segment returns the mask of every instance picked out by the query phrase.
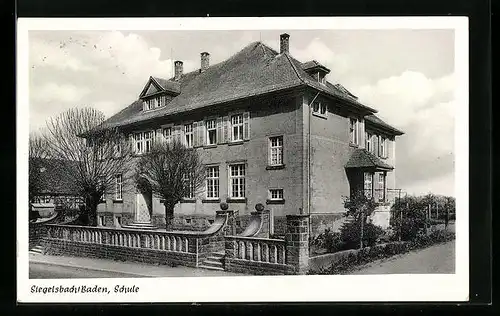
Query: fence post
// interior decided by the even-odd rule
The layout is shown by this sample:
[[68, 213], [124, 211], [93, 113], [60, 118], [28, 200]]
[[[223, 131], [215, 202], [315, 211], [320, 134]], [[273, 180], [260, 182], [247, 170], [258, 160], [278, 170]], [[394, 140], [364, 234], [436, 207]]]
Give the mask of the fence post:
[[297, 274], [306, 274], [309, 266], [309, 229], [308, 231], [310, 217], [306, 214], [302, 214], [298, 215], [286, 215], [286, 263], [295, 266], [295, 270]]

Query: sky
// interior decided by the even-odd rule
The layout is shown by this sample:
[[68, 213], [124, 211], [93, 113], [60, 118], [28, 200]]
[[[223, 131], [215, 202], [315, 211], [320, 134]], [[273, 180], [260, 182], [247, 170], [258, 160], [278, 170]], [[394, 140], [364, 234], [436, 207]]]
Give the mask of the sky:
[[[396, 186], [411, 194], [435, 193], [454, 196], [454, 122], [457, 103], [455, 99], [454, 30], [297, 30], [287, 31], [290, 35], [290, 54], [301, 61], [316, 60], [332, 70], [326, 79], [333, 83], [340, 83], [357, 96], [362, 103], [378, 110], [378, 116], [393, 126], [404, 131], [405, 135], [398, 137], [396, 147]], [[171, 78], [174, 60], [183, 60], [185, 73], [200, 67], [200, 52], [210, 52], [210, 65], [226, 59], [253, 41], [261, 41], [279, 52], [279, 36], [283, 31], [271, 30], [267, 31], [29, 31], [29, 72], [30, 132], [42, 129], [47, 119], [73, 107], [91, 106], [100, 110], [109, 117], [136, 100], [150, 76]]]

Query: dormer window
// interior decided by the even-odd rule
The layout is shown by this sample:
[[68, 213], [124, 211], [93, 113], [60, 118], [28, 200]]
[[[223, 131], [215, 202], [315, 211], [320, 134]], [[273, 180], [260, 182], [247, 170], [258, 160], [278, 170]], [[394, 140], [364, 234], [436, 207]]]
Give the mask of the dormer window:
[[165, 95], [161, 95], [159, 96], [151, 97], [144, 100], [143, 103], [143, 110], [145, 111], [150, 110], [164, 106], [166, 103], [166, 97]]

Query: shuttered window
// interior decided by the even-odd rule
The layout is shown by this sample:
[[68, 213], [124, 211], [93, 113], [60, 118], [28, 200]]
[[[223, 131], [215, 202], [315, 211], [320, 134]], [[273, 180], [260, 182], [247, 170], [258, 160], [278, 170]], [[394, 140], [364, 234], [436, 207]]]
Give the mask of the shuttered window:
[[217, 144], [217, 121], [214, 119], [210, 119], [206, 121], [206, 131], [207, 145], [213, 145]]

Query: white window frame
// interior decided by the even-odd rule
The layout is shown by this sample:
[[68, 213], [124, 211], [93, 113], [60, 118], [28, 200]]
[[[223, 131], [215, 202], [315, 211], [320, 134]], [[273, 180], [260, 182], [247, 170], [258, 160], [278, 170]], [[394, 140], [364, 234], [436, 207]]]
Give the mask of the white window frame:
[[318, 114], [320, 113], [321, 102], [317, 100], [315, 100], [312, 105], [312, 112]]
[[373, 145], [373, 139], [374, 135], [369, 132], [365, 132], [365, 148], [367, 151], [372, 152], [374, 151]]
[[274, 201], [280, 201], [284, 200], [284, 190], [281, 188], [271, 188], [273, 189], [269, 189], [269, 200]]
[[134, 148], [134, 153], [138, 155], [144, 154], [150, 152], [152, 146], [153, 138], [154, 131], [150, 130], [147, 131], [133, 132]]
[[[209, 118], [205, 120], [206, 134], [206, 144], [211, 146], [212, 145], [216, 145], [218, 140], [217, 137], [217, 119], [215, 118]], [[210, 142], [210, 135], [211, 131], [214, 135], [214, 142]]]
[[173, 129], [173, 127], [171, 126], [164, 126], [166, 127], [162, 127], [162, 132], [164, 141], [167, 143], [171, 143], [173, 138], [173, 133], [172, 135]]
[[379, 151], [379, 156], [383, 158], [387, 158], [387, 138], [383, 136], [380, 136]]
[[191, 200], [195, 199], [194, 185], [191, 180], [190, 182], [190, 178], [188, 175], [184, 175], [183, 180], [189, 182], [188, 194], [189, 195], [184, 197], [185, 200]]
[[123, 178], [122, 174], [116, 174], [115, 177], [115, 195], [114, 199], [118, 201], [121, 201], [123, 198]]
[[[385, 202], [386, 200], [386, 177], [387, 179], [385, 172], [381, 172], [379, 173], [378, 174], [378, 180], [377, 178], [378, 184], [378, 190], [377, 190], [379, 193], [378, 198], [378, 202]], [[381, 191], [381, 195], [380, 193]]]
[[206, 169], [206, 199], [219, 199], [220, 197], [220, 169], [218, 165], [216, 166], [207, 166]]
[[[231, 115], [230, 116], [231, 136], [231, 142], [236, 142], [243, 141], [244, 139], [244, 124], [243, 113], [236, 113]], [[238, 118], [235, 123], [234, 118]], [[234, 132], [237, 131], [237, 133]]]
[[[284, 148], [283, 141], [284, 139], [282, 135], [278, 136], [273, 136], [269, 137], [269, 165], [272, 166], [280, 166], [284, 164], [283, 154]], [[274, 140], [276, 140], [276, 144], [272, 144]], [[275, 153], [275, 161], [273, 158]]]
[[[194, 144], [194, 132], [193, 123], [188, 123], [184, 124], [184, 143], [187, 148], [193, 148]], [[188, 126], [190, 129], [190, 131], [188, 131]]]
[[[363, 176], [363, 191], [366, 197], [369, 198], [373, 198], [374, 196], [374, 173], [372, 172], [365, 172]], [[369, 192], [370, 196], [367, 196], [367, 191]], [[370, 187], [368, 188], [367, 189], [367, 185], [368, 183]]]
[[[233, 163], [228, 165], [228, 194], [229, 198], [234, 199], [245, 199], [246, 195], [246, 163]], [[233, 186], [237, 187], [235, 192]], [[237, 171], [233, 173], [233, 168], [235, 168], [234, 171]]]
[[[349, 120], [349, 140], [351, 144], [355, 145], [359, 145], [359, 120], [356, 118], [350, 117]], [[352, 133], [351, 131], [352, 128]]]

